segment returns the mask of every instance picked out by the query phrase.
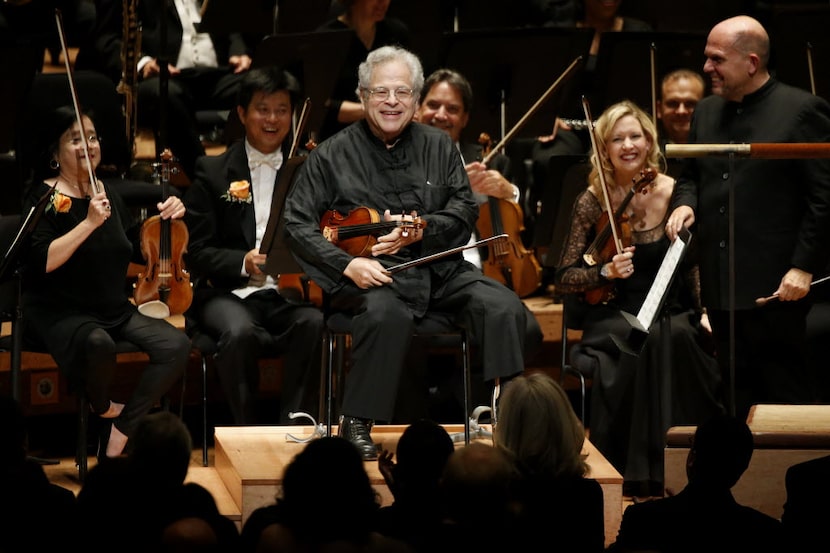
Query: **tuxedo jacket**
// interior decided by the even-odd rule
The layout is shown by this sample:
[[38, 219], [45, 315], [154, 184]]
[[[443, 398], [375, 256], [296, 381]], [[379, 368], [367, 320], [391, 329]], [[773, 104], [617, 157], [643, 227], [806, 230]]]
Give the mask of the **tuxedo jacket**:
[[[77, 69], [90, 69], [99, 71], [105, 74], [116, 84], [121, 80], [122, 70], [121, 50], [124, 37], [123, 20], [123, 5], [121, 0], [95, 0], [96, 14], [96, 22], [90, 48], [82, 48], [78, 54]], [[161, 0], [137, 0], [137, 16], [142, 28], [140, 52], [135, 61], [137, 62], [145, 55], [157, 58], [161, 53], [161, 19], [158, 15], [161, 9]], [[215, 48], [219, 65], [227, 65], [230, 56], [251, 53], [240, 33], [225, 35], [210, 33]], [[174, 5], [170, 2], [166, 11], [165, 18], [167, 32], [165, 53], [168, 60], [175, 65], [182, 39], [182, 24]]]
[[[241, 275], [245, 254], [256, 246], [256, 221], [253, 201], [256, 193], [252, 185], [250, 189], [251, 202], [234, 201], [227, 198], [227, 194], [230, 184], [235, 181], [252, 181], [244, 140], [240, 139], [231, 145], [223, 154], [216, 156], [203, 156], [197, 160], [194, 178], [185, 195], [185, 203], [187, 210], [185, 217], [189, 232], [189, 241], [186, 263], [195, 285], [194, 302], [202, 301], [215, 294], [215, 290], [229, 291], [245, 285], [247, 278]], [[281, 179], [286, 163], [277, 173], [274, 191], [275, 196], [280, 187], [289, 185]], [[283, 159], [287, 159], [288, 145], [283, 145]]]
[[[164, 13], [167, 34], [163, 50], [161, 40], [161, 30], [162, 18], [158, 16], [162, 12], [161, 7], [164, 0], [139, 0], [139, 16], [142, 26], [142, 54], [158, 58], [163, 54], [168, 61], [175, 66], [182, 41], [182, 23], [173, 2], [166, 2], [167, 8]], [[232, 33], [225, 35], [214, 33], [209, 33], [216, 52], [218, 64], [222, 66], [227, 65], [230, 56], [237, 55], [249, 54], [249, 50], [241, 33]]]

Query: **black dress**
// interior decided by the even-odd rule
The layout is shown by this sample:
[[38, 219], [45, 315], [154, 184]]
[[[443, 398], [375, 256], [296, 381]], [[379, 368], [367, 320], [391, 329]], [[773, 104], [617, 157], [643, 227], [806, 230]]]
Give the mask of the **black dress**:
[[[615, 339], [626, 339], [631, 328], [622, 311], [636, 316], [652, 285], [670, 243], [664, 233], [665, 218], [656, 228], [633, 233], [635, 271], [630, 278], [615, 280], [615, 297], [607, 303], [594, 305], [579, 303], [583, 332], [581, 340], [571, 351], [571, 362], [581, 370], [593, 372], [589, 429], [590, 440], [623, 476], [630, 489], [648, 486], [648, 493], [661, 495], [664, 478], [663, 457], [666, 430], [674, 425], [695, 425], [724, 410], [720, 401], [720, 374], [714, 357], [701, 347], [702, 333], [699, 323], [697, 272], [695, 265], [681, 264], [673, 283], [667, 292], [662, 313], [668, 317], [656, 316], [639, 356], [621, 352]], [[565, 294], [577, 294], [606, 283], [599, 275], [599, 267], [585, 267], [581, 256], [593, 239], [594, 228], [601, 214], [600, 204], [594, 195], [585, 190], [576, 200], [570, 233], [566, 240], [556, 277], [556, 291]], [[670, 341], [662, 340], [666, 322], [670, 325]], [[665, 354], [670, 360], [668, 366], [663, 362]]]

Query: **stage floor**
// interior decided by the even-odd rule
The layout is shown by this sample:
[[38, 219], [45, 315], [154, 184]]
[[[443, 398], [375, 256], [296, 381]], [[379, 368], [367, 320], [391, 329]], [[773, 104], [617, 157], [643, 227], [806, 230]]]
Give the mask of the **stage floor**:
[[[312, 439], [315, 429], [311, 426], [254, 426], [250, 427], [216, 427], [215, 432], [215, 472], [238, 510], [239, 524], [243, 524], [254, 509], [274, 502], [279, 493], [284, 468], [305, 445], [291, 440], [288, 435], [301, 439]], [[605, 503], [605, 522], [606, 544], [610, 544], [616, 537], [623, 509], [622, 477], [587, 439], [585, 449], [592, 477], [598, 480], [603, 490]], [[373, 439], [387, 450], [395, 451], [398, 439], [407, 426], [401, 425], [374, 426], [372, 433]], [[375, 461], [366, 461], [366, 470], [384, 505], [389, 504], [392, 498]], [[460, 436], [455, 447], [463, 447], [463, 425], [444, 425], [448, 432]], [[474, 432], [473, 439], [492, 445], [492, 439], [486, 434], [479, 435]], [[489, 425], [482, 425], [482, 432], [489, 432]]]

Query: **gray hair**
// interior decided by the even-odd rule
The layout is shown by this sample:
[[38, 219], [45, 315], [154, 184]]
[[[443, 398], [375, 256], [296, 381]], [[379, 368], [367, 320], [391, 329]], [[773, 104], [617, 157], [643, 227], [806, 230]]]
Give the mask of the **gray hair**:
[[412, 81], [410, 86], [413, 90], [413, 99], [416, 103], [420, 98], [420, 94], [423, 88], [424, 80], [423, 68], [419, 59], [415, 54], [399, 46], [384, 46], [370, 52], [365, 61], [361, 63], [358, 69], [358, 75], [359, 83], [355, 93], [360, 97], [363, 91], [368, 90], [374, 70], [379, 66], [394, 61], [401, 61], [407, 65], [410, 71]]

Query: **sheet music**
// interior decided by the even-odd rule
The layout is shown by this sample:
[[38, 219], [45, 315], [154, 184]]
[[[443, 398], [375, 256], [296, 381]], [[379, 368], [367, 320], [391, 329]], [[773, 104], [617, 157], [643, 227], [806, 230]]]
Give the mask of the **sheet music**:
[[691, 237], [691, 233], [684, 227], [676, 240], [671, 245], [666, 253], [650, 290], [637, 315], [637, 319], [645, 329], [649, 329], [663, 302], [665, 294], [672, 281], [678, 265], [682, 258], [686, 247]]

